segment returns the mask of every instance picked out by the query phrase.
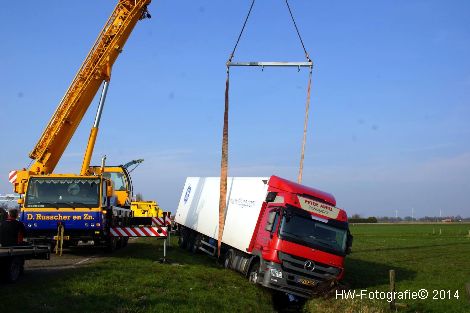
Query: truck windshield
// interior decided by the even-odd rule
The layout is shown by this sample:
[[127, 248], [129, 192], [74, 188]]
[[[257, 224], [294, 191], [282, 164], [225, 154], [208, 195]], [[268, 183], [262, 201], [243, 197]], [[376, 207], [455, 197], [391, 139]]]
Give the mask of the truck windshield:
[[57, 207], [70, 207], [74, 208], [79, 207], [96, 207], [99, 203], [99, 192], [100, 180], [98, 179], [55, 178], [31, 178], [28, 185], [25, 202], [25, 207]]
[[285, 209], [280, 228], [280, 237], [287, 240], [338, 255], [346, 255], [347, 229], [347, 223], [336, 222], [345, 225], [337, 225], [333, 226], [321, 221], [320, 219], [316, 220], [308, 213], [302, 210], [294, 208]]

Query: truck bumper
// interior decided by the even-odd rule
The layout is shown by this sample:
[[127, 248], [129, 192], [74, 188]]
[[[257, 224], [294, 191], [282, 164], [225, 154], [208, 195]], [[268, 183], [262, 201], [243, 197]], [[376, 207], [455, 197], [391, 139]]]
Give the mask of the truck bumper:
[[[70, 230], [66, 229], [64, 233], [64, 241], [93, 240], [97, 238], [102, 238], [102, 230]], [[25, 237], [29, 241], [33, 242], [42, 241], [52, 241], [57, 239], [57, 231], [47, 230], [34, 230], [26, 229]]]
[[278, 290], [304, 298], [308, 298], [312, 297], [316, 289], [322, 282], [307, 278], [303, 276], [290, 273], [283, 271], [280, 264], [272, 262], [267, 262], [262, 265], [261, 270], [260, 277], [257, 282], [268, 288]]

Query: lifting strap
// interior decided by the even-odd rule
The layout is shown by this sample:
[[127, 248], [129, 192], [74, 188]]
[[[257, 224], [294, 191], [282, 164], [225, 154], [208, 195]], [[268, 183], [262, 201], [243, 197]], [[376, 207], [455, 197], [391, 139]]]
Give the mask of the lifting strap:
[[296, 66], [300, 71], [300, 67], [309, 67], [310, 71], [307, 92], [303, 137], [301, 151], [298, 179], [298, 183], [301, 183], [302, 179], [303, 166], [305, 149], [308, 120], [308, 115], [310, 103], [310, 95], [313, 63], [310, 58], [304, 44], [291, 9], [288, 0], [285, 0], [287, 8], [289, 12], [307, 60], [307, 62], [232, 62], [234, 56], [242, 35], [246, 26], [256, 0], [252, 0], [249, 10], [235, 44], [233, 49], [226, 64], [227, 68], [227, 72], [225, 88], [225, 97], [224, 118], [222, 142], [221, 172], [220, 177], [219, 217], [218, 238], [218, 256], [220, 257], [221, 244], [225, 222], [227, 202], [226, 203], [228, 168], [228, 123], [229, 101], [229, 90], [230, 66], [260, 66], [263, 68], [266, 66]]
[[56, 238], [55, 254], [59, 254], [59, 256], [62, 256], [63, 247], [64, 233], [64, 227], [62, 224], [58, 224], [58, 230]]
[[311, 94], [312, 69], [310, 69], [309, 76], [307, 91], [306, 103], [305, 110], [304, 127], [302, 143], [301, 148], [301, 152], [299, 170], [297, 183], [301, 184], [302, 180], [303, 170], [304, 157], [306, 141], [307, 130], [309, 114], [309, 110]]
[[224, 228], [226, 212], [226, 204], [227, 187], [228, 165], [228, 123], [229, 101], [229, 67], [227, 67], [227, 73], [225, 91], [225, 100], [224, 117], [222, 145], [221, 171], [220, 180], [219, 212], [218, 242], [218, 257], [220, 257], [221, 243]]

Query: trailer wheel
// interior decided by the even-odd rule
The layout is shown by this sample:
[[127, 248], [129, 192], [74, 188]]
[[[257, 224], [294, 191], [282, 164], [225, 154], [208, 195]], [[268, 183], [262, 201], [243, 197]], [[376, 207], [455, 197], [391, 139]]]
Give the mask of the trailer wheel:
[[180, 235], [178, 239], [178, 246], [182, 249], [184, 249], [185, 242], [183, 238], [183, 235]]
[[187, 244], [188, 235], [187, 234], [187, 230], [183, 228], [184, 229], [181, 229], [178, 241], [178, 244], [181, 249], [185, 249]]
[[197, 234], [199, 235], [196, 235], [191, 246], [191, 252], [193, 253], [197, 253], [198, 250], [201, 245], [201, 235]]
[[196, 238], [196, 234], [195, 232], [191, 230], [188, 234], [186, 238], [187, 238], [186, 249], [191, 252], [193, 248], [193, 245], [195, 245]]
[[258, 261], [254, 261], [250, 268], [248, 278], [249, 282], [256, 284], [258, 280], [259, 275], [259, 271], [260, 265]]
[[24, 269], [24, 259], [20, 257], [14, 257], [8, 262], [7, 266], [6, 271], [6, 277], [7, 281], [12, 283], [17, 281], [21, 274], [23, 273]]
[[233, 259], [234, 253], [232, 249], [229, 249], [225, 255], [224, 264], [224, 268], [228, 269], [231, 268], [231, 264]]

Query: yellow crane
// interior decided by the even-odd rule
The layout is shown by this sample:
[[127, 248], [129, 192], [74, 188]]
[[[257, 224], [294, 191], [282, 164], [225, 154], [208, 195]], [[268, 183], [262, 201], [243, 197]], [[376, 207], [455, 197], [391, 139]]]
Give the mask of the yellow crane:
[[[130, 178], [125, 167], [106, 167], [103, 160], [101, 167], [90, 167], [90, 162], [98, 131], [99, 124], [111, 75], [112, 66], [121, 52], [130, 34], [139, 20], [151, 17], [146, 8], [152, 0], [119, 0], [117, 4], [46, 127], [36, 145], [29, 156], [34, 160], [29, 168], [18, 171], [14, 187], [15, 192], [25, 196], [18, 201], [21, 206], [21, 220], [25, 223], [28, 236], [33, 237], [50, 238], [60, 225], [72, 240], [92, 239], [96, 241], [108, 240], [110, 247], [116, 246], [116, 242], [108, 236], [109, 227], [117, 224], [124, 225], [130, 216], [130, 200], [132, 189]], [[103, 87], [95, 120], [91, 131], [81, 167], [80, 174], [52, 174], [55, 168], [102, 83]], [[116, 186], [116, 181], [112, 181], [112, 175], [103, 173], [115, 173], [115, 178], [120, 178], [123, 186]]]

